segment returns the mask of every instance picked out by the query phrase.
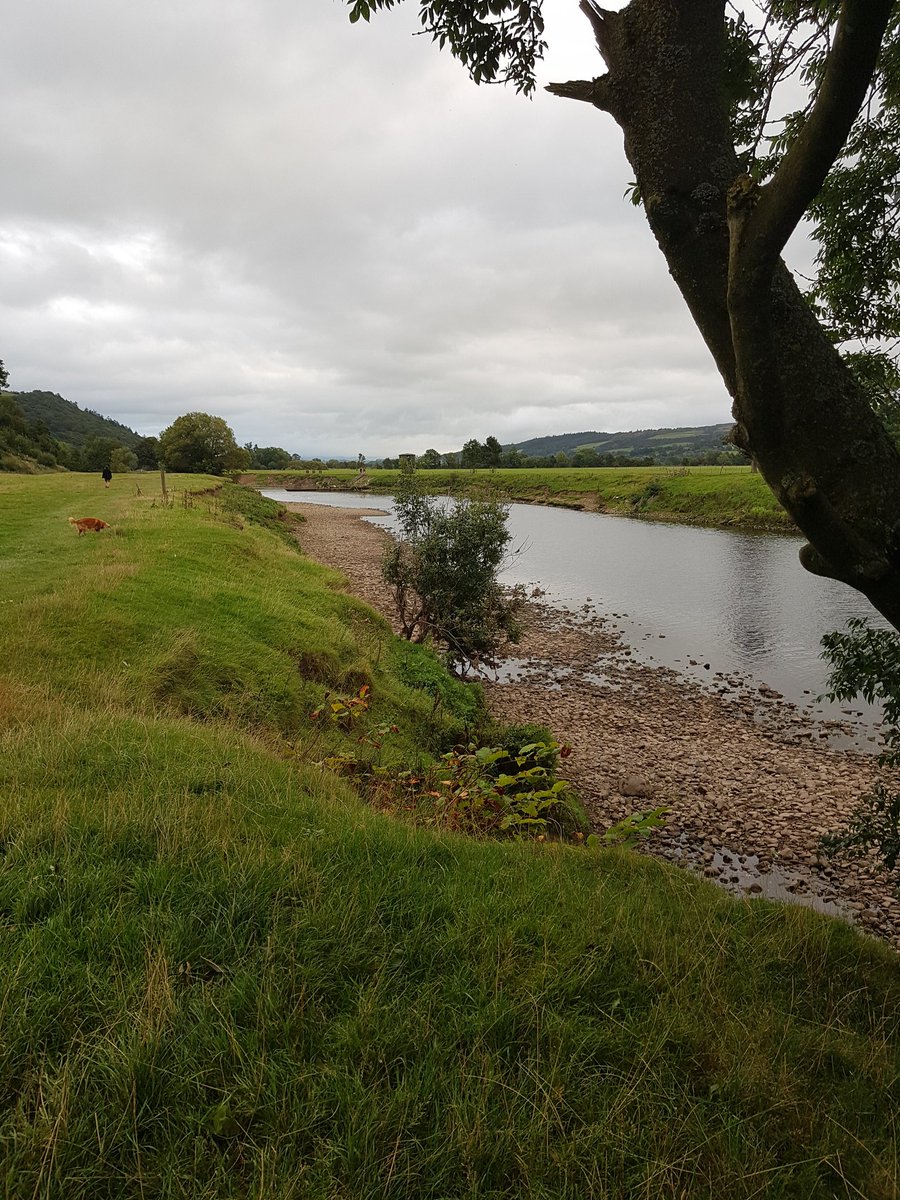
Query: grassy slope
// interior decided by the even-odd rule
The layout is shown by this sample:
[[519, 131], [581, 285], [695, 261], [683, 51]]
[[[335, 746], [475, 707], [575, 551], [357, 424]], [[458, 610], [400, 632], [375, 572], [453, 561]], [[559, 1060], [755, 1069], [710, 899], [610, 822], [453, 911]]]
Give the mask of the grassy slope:
[[[833, 921], [759, 902], [741, 904], [653, 860], [536, 844], [482, 844], [397, 822], [362, 808], [345, 785], [314, 767], [305, 709], [329, 684], [309, 676], [330, 672], [347, 685], [371, 678], [381, 716], [398, 720], [403, 755], [430, 734], [423, 699], [403, 684], [382, 622], [327, 586], [335, 578], [303, 561], [283, 541], [211, 500], [167, 511], [77, 476], [0, 479], [0, 1126], [4, 1197], [353, 1197], [554, 1197], [896, 1197], [900, 1090], [900, 971], [896, 957]], [[69, 512], [112, 519], [116, 532], [79, 539], [64, 521]]]
[[[793, 524], [760, 475], [750, 471], [749, 467], [703, 467], [691, 468], [637, 467], [633, 468], [587, 468], [507, 469], [468, 471], [432, 470], [419, 472], [419, 476], [433, 492], [467, 493], [486, 487], [495, 489], [510, 500], [549, 504], [711, 525], [757, 529], [792, 530]], [[260, 485], [281, 486], [298, 476], [296, 472], [255, 472], [243, 477]], [[375, 470], [370, 472], [374, 490], [392, 490], [400, 472]], [[329, 470], [322, 473], [327, 479], [348, 485], [355, 476], [355, 471]]]

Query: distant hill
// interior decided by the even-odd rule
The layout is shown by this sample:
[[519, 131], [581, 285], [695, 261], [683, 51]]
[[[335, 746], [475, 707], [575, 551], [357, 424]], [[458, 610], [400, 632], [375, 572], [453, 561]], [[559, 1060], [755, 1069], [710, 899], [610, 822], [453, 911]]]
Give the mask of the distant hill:
[[551, 456], [561, 452], [571, 455], [579, 448], [590, 448], [601, 454], [626, 455], [637, 458], [653, 456], [658, 461], [677, 461], [683, 458], [721, 450], [723, 438], [733, 426], [729, 423], [700, 427], [662, 428], [612, 433], [593, 431], [545, 436], [514, 444], [515, 448], [527, 455], [536, 457]]
[[132, 449], [141, 439], [141, 435], [113, 419], [105, 417], [89, 409], [82, 409], [75, 403], [67, 400], [57, 394], [43, 391], [11, 393], [15, 402], [30, 421], [40, 420], [44, 422], [53, 437], [75, 447], [82, 448], [90, 437], [110, 438]]

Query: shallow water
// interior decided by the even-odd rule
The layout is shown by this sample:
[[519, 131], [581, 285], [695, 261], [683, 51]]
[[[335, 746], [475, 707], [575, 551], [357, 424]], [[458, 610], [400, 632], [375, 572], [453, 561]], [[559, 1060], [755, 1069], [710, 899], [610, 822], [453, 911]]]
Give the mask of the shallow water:
[[[826, 687], [827, 669], [820, 657], [820, 640], [827, 631], [845, 628], [850, 617], [869, 616], [877, 625], [884, 622], [861, 595], [845, 585], [805, 573], [798, 560], [801, 537], [731, 532], [513, 503], [509, 521], [514, 551], [502, 576], [503, 583], [543, 589], [542, 601], [573, 611], [591, 611], [612, 619], [640, 659], [672, 668], [713, 686], [716, 673], [744, 676], [757, 685], [766, 685], [820, 719], [840, 720], [856, 726], [854, 740], [872, 738], [878, 712], [860, 701], [841, 705], [815, 701]], [[276, 500], [383, 509], [386, 517], [369, 519], [390, 529], [392, 497], [345, 493], [289, 492], [271, 489], [262, 493]]]

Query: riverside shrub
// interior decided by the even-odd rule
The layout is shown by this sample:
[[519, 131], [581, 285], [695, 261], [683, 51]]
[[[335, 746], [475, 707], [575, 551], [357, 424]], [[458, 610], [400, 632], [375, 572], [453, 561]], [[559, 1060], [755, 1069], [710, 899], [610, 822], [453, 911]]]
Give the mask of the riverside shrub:
[[866, 618], [852, 618], [845, 633], [833, 632], [822, 638], [824, 656], [831, 665], [828, 699], [848, 701], [860, 695], [869, 703], [882, 702], [884, 712], [883, 743], [878, 761], [884, 770], [883, 778], [861, 799], [846, 828], [828, 834], [822, 840], [822, 847], [828, 855], [858, 859], [874, 851], [884, 868], [895, 873], [895, 881], [900, 885], [897, 868], [900, 857], [900, 635], [893, 630], [872, 628]]
[[511, 535], [507, 527], [508, 506], [491, 499], [445, 501], [424, 494], [415, 476], [402, 477], [395, 497], [395, 512], [399, 526], [399, 538], [385, 556], [382, 572], [393, 593], [404, 637], [416, 643], [431, 638], [445, 645], [448, 664], [464, 675], [473, 667], [493, 664], [500, 647], [506, 642], [517, 642], [520, 632], [516, 617], [522, 598], [507, 593], [498, 582], [498, 574], [508, 554]]

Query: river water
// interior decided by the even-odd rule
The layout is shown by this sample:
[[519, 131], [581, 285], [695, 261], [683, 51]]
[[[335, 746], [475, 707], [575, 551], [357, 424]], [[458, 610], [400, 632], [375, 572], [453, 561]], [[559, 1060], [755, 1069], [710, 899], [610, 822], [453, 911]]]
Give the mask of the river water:
[[[595, 610], [615, 623], [637, 657], [712, 685], [718, 673], [739, 675], [758, 685], [767, 685], [819, 719], [836, 719], [856, 725], [856, 740], [870, 738], [879, 713], [860, 701], [842, 705], [817, 700], [826, 687], [827, 669], [819, 654], [823, 634], [845, 628], [850, 617], [866, 616], [879, 626], [884, 622], [860, 594], [840, 583], [808, 574], [797, 561], [801, 537], [742, 533], [513, 503], [509, 519], [513, 552], [501, 578], [504, 583], [543, 589], [542, 601], [573, 612]], [[276, 500], [384, 509], [385, 517], [372, 520], [390, 529], [392, 497], [339, 493], [291, 492], [269, 488], [262, 493]]]

